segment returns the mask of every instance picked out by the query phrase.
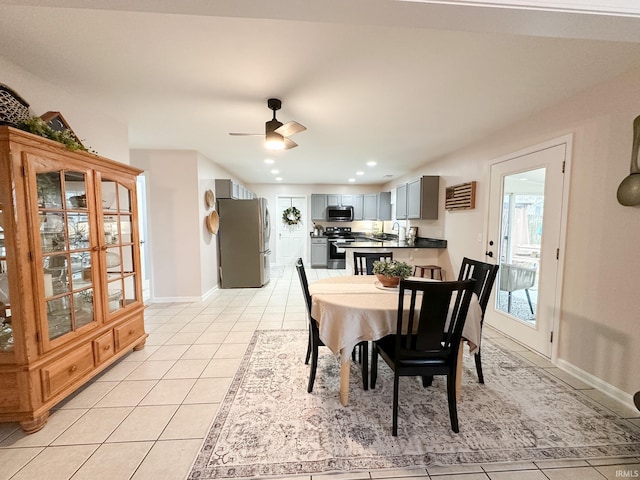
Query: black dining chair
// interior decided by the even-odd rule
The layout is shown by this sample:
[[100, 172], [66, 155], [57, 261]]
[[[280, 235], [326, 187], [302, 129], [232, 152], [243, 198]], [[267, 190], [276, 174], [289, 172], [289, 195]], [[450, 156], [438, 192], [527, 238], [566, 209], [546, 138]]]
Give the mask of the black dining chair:
[[[484, 316], [491, 292], [500, 266], [470, 259], [464, 256], [458, 278], [459, 281], [466, 280], [473, 277], [476, 281], [474, 289], [474, 293], [476, 293], [482, 312], [482, 316], [480, 324], [482, 329]], [[481, 345], [478, 349], [474, 356], [477, 374], [479, 383], [484, 383], [481, 359]]]
[[[474, 287], [475, 280], [471, 279], [466, 281], [432, 282], [401, 280], [399, 287], [399, 294], [396, 333], [373, 342], [371, 365], [371, 389], [375, 388], [378, 368], [378, 356], [381, 356], [394, 372], [392, 427], [392, 435], [397, 437], [399, 396], [399, 377], [404, 376], [421, 376], [424, 388], [429, 386], [434, 375], [445, 375], [447, 379], [447, 394], [451, 427], [455, 433], [459, 433], [456, 392], [456, 375], [459, 349], [461, 343], [462, 333]], [[451, 310], [450, 322], [446, 323]]]
[[[387, 252], [382, 253], [378, 252], [354, 252], [354, 275], [373, 275], [373, 263], [376, 261], [382, 261], [391, 262], [393, 259], [393, 252]], [[365, 351], [363, 347], [359, 347], [357, 350], [359, 354], [358, 362], [362, 363], [362, 358], [366, 355], [368, 355], [368, 349]], [[352, 359], [356, 361], [356, 349], [352, 353]]]
[[368, 252], [354, 252], [354, 275], [373, 275], [373, 263], [376, 261], [384, 261], [389, 262], [393, 260], [393, 253], [391, 252], [378, 253]]
[[[308, 393], [312, 392], [317, 370], [318, 352], [318, 347], [325, 345], [320, 338], [319, 333], [318, 324], [311, 314], [311, 310], [312, 302], [305, 270], [302, 259], [298, 258], [296, 262], [296, 267], [303, 293], [307, 310], [307, 314], [309, 325], [309, 331], [307, 351], [305, 361], [307, 365], [311, 359], [311, 367], [308, 385], [307, 389]], [[367, 341], [363, 341], [355, 346], [361, 350], [360, 362], [362, 365], [363, 389], [368, 390], [369, 381], [368, 362], [369, 350]]]

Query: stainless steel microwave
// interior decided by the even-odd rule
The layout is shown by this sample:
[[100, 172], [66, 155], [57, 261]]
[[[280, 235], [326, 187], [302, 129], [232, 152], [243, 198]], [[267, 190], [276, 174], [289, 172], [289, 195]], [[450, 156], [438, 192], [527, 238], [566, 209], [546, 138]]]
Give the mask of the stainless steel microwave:
[[340, 221], [349, 222], [353, 221], [354, 213], [353, 206], [346, 206], [340, 205], [338, 206], [328, 206], [326, 212], [327, 212], [326, 219], [327, 221], [340, 222]]

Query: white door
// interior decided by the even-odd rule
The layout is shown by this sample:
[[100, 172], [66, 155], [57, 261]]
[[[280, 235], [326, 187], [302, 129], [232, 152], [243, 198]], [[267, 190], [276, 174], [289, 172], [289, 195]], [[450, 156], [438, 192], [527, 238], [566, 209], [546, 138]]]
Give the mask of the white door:
[[[306, 197], [302, 196], [278, 196], [276, 200], [276, 210], [271, 212], [272, 216], [272, 221], [276, 223], [277, 241], [277, 249], [276, 256], [278, 265], [293, 265], [298, 257], [306, 259], [306, 247], [310, 230], [309, 225], [309, 218], [307, 214], [306, 201]], [[292, 207], [297, 208], [300, 212], [300, 219], [297, 224], [289, 225], [282, 219], [284, 211]]]
[[562, 262], [560, 261], [564, 239], [568, 183], [569, 137], [500, 159], [491, 166], [490, 200], [486, 260], [500, 265], [492, 297], [485, 315], [485, 322], [500, 331], [547, 357], [555, 356], [552, 332], [558, 323], [561, 299]]

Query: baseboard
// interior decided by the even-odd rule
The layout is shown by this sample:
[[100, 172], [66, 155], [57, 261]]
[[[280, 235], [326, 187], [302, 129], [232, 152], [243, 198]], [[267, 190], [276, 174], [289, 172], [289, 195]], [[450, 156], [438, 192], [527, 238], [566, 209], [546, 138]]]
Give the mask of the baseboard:
[[205, 301], [211, 297], [219, 289], [217, 285], [199, 297], [193, 296], [169, 297], [155, 297], [147, 301], [151, 304], [158, 303], [181, 303], [198, 302]]
[[562, 359], [558, 359], [556, 363], [557, 367], [566, 372], [572, 375], [583, 382], [602, 392], [627, 406], [633, 410], [637, 410], [633, 401], [633, 395], [623, 391], [616, 387], [589, 373]]

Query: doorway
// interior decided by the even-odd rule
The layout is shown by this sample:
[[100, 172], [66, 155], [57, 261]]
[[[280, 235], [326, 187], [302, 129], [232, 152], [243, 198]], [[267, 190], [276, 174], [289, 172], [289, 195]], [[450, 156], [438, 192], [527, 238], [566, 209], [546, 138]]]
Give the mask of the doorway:
[[561, 302], [562, 268], [561, 255], [565, 235], [568, 192], [568, 168], [570, 156], [570, 136], [498, 159], [491, 165], [487, 254], [487, 260], [500, 264], [492, 299], [485, 315], [485, 321], [493, 327], [548, 358], [555, 358], [553, 332], [557, 329]]
[[147, 208], [146, 173], [142, 173], [137, 178], [137, 193], [138, 215], [139, 226], [140, 248], [141, 277], [143, 302], [147, 302], [151, 299], [150, 262], [150, 257], [146, 241], [148, 236], [147, 213]]
[[[278, 266], [293, 265], [298, 257], [306, 258], [306, 248], [308, 235], [310, 231], [307, 210], [307, 201], [306, 196], [277, 196], [276, 201], [276, 208], [273, 217], [276, 224], [277, 246], [276, 258]], [[300, 219], [296, 225], [288, 225], [281, 219], [284, 211], [292, 207], [297, 208], [300, 212]]]

